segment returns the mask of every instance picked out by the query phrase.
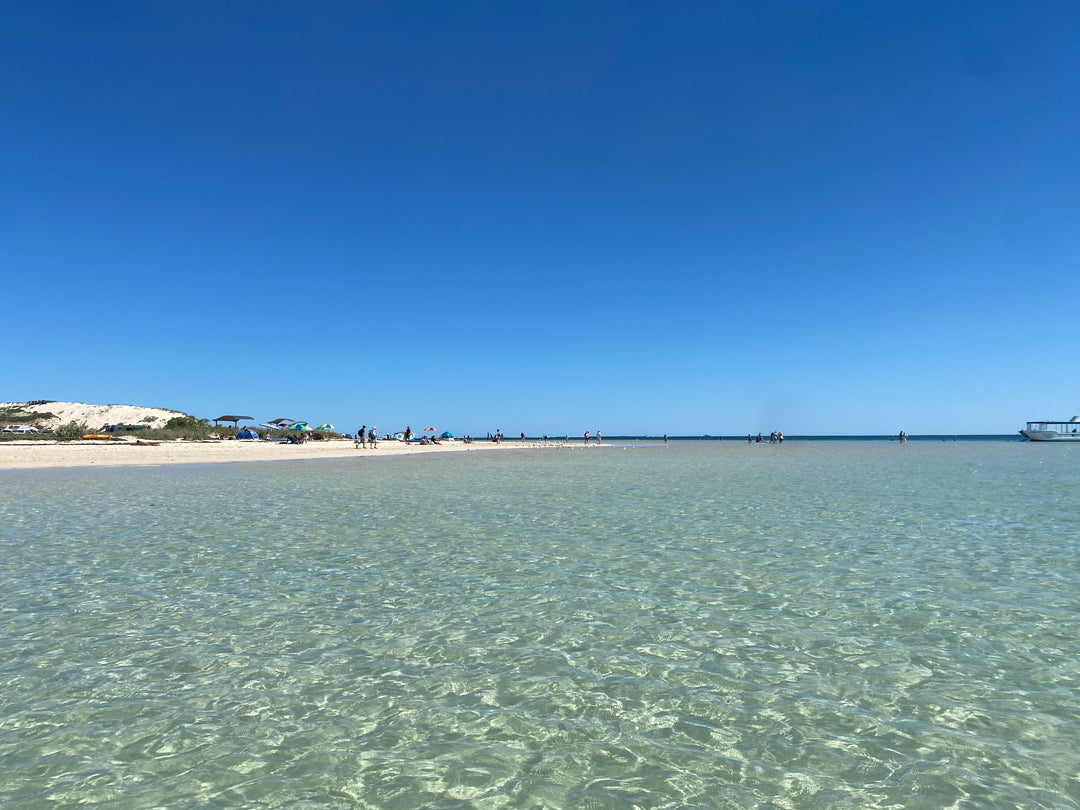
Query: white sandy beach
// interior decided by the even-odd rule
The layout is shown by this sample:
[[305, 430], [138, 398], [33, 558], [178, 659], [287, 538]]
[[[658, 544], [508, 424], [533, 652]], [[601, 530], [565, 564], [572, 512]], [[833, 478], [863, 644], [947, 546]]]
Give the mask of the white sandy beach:
[[[147, 466], [174, 464], [227, 463], [340, 458], [366, 456], [376, 457], [532, 447], [540, 446], [539, 442], [506, 441], [502, 443], [446, 441], [436, 445], [405, 444], [398, 441], [380, 440], [377, 449], [357, 447], [352, 439], [309, 440], [303, 444], [248, 440], [138, 442], [135, 435], [109, 440], [68, 440], [26, 439], [7, 436], [0, 440], [0, 471], [49, 468]], [[173, 417], [186, 415], [179, 411], [128, 405], [97, 405], [69, 402], [49, 402], [33, 406], [17, 403], [0, 403], [0, 407], [17, 405], [28, 412], [51, 413], [55, 417], [41, 420], [40, 424], [54, 429], [69, 422], [83, 423], [94, 433], [109, 424], [147, 424], [159, 428]]]
[[377, 449], [357, 449], [352, 440], [310, 441], [304, 444], [290, 444], [277, 442], [228, 440], [208, 442], [172, 441], [149, 446], [136, 444], [135, 440], [95, 441], [90, 440], [58, 441], [31, 440], [19, 441], [9, 439], [0, 442], [0, 470], [78, 467], [104, 467], [179, 464], [225, 463], [342, 458], [353, 458], [361, 456], [381, 457], [415, 454], [522, 448], [533, 445], [510, 442], [496, 445], [490, 442], [448, 442], [437, 445], [406, 444], [395, 441], [380, 441]]

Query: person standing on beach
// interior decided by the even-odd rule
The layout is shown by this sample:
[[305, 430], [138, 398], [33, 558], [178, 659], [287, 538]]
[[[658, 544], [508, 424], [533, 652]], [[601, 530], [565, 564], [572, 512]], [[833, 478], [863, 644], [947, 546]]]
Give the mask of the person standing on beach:
[[372, 449], [377, 449], [377, 428], [373, 425], [368, 434], [368, 438]]
[[598, 429], [596, 432], [596, 443], [599, 445], [601, 442], [601, 433]]
[[668, 443], [668, 436], [669, 435], [665, 434], [663, 436], [663, 441], [664, 443]]
[[407, 425], [404, 435], [406, 445], [410, 442], [412, 435], [411, 427]]
[[522, 444], [524, 444], [526, 440], [526, 436], [524, 432], [521, 432], [520, 436], [520, 440]]
[[584, 436], [584, 444], [587, 445], [589, 441], [589, 435], [590, 435], [589, 431], [585, 431]]
[[366, 448], [366, 425], [363, 425], [359, 430], [357, 434], [356, 444], [360, 447]]

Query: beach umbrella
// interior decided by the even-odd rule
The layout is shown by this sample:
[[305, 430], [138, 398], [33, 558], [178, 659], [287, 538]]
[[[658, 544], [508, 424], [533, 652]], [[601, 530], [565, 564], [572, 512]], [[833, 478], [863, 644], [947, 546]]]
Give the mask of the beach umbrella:
[[334, 430], [334, 425], [328, 423], [324, 423], [316, 428], [316, 430], [325, 431], [330, 431]]
[[301, 422], [296, 423], [289, 426], [289, 430], [306, 431], [311, 430], [310, 426], [306, 424]]
[[431, 426], [424, 428], [425, 432], [430, 431], [436, 431], [436, 428], [434, 427], [429, 427]]

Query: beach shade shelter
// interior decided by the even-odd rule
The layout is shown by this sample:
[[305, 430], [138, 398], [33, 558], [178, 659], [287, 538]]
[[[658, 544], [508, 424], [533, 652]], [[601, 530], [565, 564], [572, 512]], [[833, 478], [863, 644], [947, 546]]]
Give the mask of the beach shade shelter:
[[454, 435], [450, 431], [446, 431], [441, 434], [440, 438], [447, 439], [453, 439]]
[[236, 439], [258, 439], [259, 437], [257, 433], [250, 428], [245, 428], [240, 430], [237, 434]]
[[234, 427], [236, 427], [239, 421], [244, 420], [252, 421], [255, 417], [242, 415], [223, 415], [214, 419], [215, 425], [216, 425], [220, 422], [230, 422], [234, 423]]

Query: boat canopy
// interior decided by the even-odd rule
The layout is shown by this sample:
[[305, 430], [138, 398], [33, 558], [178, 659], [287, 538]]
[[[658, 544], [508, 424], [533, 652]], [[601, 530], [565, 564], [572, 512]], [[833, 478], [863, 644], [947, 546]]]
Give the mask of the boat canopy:
[[233, 422], [235, 426], [240, 420], [253, 420], [254, 417], [245, 415], [239, 415], [225, 414], [214, 419], [215, 424], [219, 422]]

